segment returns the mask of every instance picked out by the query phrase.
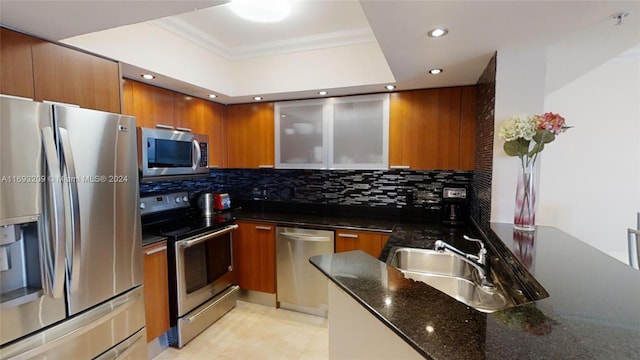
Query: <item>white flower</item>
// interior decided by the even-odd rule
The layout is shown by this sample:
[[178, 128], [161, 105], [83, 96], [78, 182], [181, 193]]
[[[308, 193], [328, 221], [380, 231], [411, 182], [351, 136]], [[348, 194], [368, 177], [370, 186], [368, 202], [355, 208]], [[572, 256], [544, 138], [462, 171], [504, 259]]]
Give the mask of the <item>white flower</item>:
[[499, 131], [499, 138], [505, 141], [510, 141], [522, 138], [530, 141], [536, 133], [536, 122], [535, 117], [528, 115], [515, 115], [506, 120], [501, 127]]

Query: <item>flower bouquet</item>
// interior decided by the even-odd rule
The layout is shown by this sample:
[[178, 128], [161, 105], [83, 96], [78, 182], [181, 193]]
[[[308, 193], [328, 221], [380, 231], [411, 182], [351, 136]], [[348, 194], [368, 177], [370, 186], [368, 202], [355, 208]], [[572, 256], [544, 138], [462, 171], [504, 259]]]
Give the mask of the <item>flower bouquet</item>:
[[517, 115], [507, 119], [501, 127], [498, 136], [505, 142], [503, 147], [506, 154], [510, 156], [516, 156], [520, 157], [521, 167], [516, 192], [516, 203], [514, 221], [515, 230], [531, 231], [535, 230], [535, 177], [534, 166], [539, 153], [544, 149], [545, 145], [555, 140], [556, 136], [570, 128], [565, 125], [565, 119], [560, 115], [549, 112], [542, 115]]

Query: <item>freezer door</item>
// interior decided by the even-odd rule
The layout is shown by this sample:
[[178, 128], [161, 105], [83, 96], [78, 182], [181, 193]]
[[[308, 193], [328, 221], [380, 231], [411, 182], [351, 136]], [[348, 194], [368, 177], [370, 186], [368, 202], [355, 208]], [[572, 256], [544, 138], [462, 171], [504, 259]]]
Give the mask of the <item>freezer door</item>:
[[[0, 349], [0, 360], [23, 360], [30, 359], [49, 360], [92, 359], [102, 355], [102, 359], [146, 359], [146, 346], [139, 348], [140, 341], [146, 343], [146, 334], [144, 326], [144, 303], [143, 288], [139, 287], [129, 292], [54, 326]], [[130, 356], [138, 353], [138, 357]]]
[[126, 291], [142, 283], [142, 258], [138, 182], [137, 147], [135, 118], [85, 109], [55, 106], [54, 115], [61, 154], [62, 173], [70, 179], [64, 183], [67, 242], [68, 309], [72, 315]]

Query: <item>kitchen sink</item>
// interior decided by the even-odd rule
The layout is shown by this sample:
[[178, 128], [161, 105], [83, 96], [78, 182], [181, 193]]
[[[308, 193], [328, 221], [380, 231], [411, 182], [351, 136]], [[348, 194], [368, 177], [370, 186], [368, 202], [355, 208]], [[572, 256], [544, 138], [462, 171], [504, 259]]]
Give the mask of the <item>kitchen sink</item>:
[[403, 247], [396, 247], [391, 249], [386, 263], [402, 272], [406, 278], [423, 282], [433, 287], [457, 300], [482, 312], [490, 313], [513, 306], [498, 283], [492, 289], [481, 285], [478, 270], [456, 254], [432, 250]]

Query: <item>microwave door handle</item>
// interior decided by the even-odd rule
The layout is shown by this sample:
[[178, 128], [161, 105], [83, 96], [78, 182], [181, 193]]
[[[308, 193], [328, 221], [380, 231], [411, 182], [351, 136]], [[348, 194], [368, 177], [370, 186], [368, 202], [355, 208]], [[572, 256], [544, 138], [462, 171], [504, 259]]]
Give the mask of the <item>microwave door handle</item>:
[[61, 142], [62, 146], [64, 165], [68, 179], [67, 183], [69, 192], [71, 213], [70, 218], [72, 232], [71, 233], [71, 247], [72, 249], [71, 260], [68, 271], [70, 275], [70, 292], [72, 293], [76, 291], [79, 285], [80, 269], [81, 240], [80, 221], [80, 216], [77, 181], [78, 179], [76, 175], [75, 163], [67, 129], [59, 128]]
[[43, 246], [45, 254], [45, 267], [48, 271], [49, 277], [51, 282], [49, 290], [53, 298], [62, 298], [64, 294], [65, 268], [65, 241], [66, 237], [65, 230], [63, 195], [59, 162], [54, 139], [53, 129], [50, 127], [45, 127], [41, 129], [43, 146], [46, 166], [49, 176], [47, 183], [49, 187], [48, 193], [51, 204], [49, 208], [52, 213], [49, 221], [52, 221], [53, 228], [53, 232], [52, 236], [54, 245], [52, 250], [50, 241], [46, 241], [46, 246]]
[[201, 159], [201, 150], [200, 145], [198, 141], [194, 139], [193, 142], [193, 146], [195, 150], [195, 161], [193, 164], [192, 168], [195, 172], [199, 166]]

